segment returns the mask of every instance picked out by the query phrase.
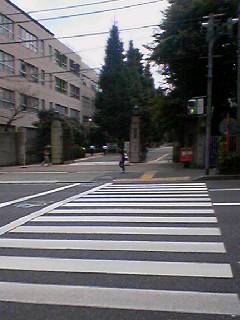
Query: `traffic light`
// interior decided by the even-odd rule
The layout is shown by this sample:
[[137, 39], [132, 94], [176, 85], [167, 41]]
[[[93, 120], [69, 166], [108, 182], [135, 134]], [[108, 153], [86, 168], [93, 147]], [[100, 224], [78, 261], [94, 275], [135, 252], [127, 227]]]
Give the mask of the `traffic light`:
[[200, 97], [198, 98], [193, 98], [188, 100], [187, 110], [187, 114], [191, 116], [200, 115], [204, 114], [204, 98]]
[[196, 99], [192, 99], [188, 100], [188, 102], [187, 111], [188, 115], [196, 115], [198, 114], [197, 101]]

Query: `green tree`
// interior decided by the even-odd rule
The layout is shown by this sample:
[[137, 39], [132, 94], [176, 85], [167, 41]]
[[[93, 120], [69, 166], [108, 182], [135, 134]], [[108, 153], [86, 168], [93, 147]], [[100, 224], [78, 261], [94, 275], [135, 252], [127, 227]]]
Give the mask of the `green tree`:
[[143, 56], [137, 48], [134, 48], [133, 41], [129, 41], [129, 48], [126, 57], [126, 67], [128, 79], [130, 100], [132, 111], [136, 104], [139, 108], [139, 114], [140, 112], [142, 126], [141, 127], [141, 140], [143, 146], [150, 143], [153, 139], [153, 116], [155, 109], [155, 95], [156, 91], [154, 85], [154, 81], [150, 69], [150, 65], [148, 62], [144, 67], [143, 60]]
[[[236, 95], [235, 89], [236, 85], [236, 71], [234, 70], [236, 62], [236, 37], [231, 40], [222, 33], [222, 27], [228, 17], [235, 17], [237, 14], [237, 0], [170, 0], [171, 5], [166, 12], [164, 21], [160, 25], [161, 31], [154, 36], [152, 58], [156, 63], [162, 67], [167, 81], [172, 92], [169, 96], [176, 102], [178, 99], [178, 108], [174, 102], [174, 112], [169, 108], [172, 108], [172, 104], [168, 98], [165, 107], [168, 111], [161, 113], [165, 117], [164, 121], [170, 124], [175, 122], [169, 118], [177, 116], [180, 126], [185, 120], [187, 100], [194, 96], [205, 96], [207, 91], [207, 52], [206, 29], [201, 29], [202, 18], [212, 13], [217, 14], [223, 13], [225, 14], [222, 18], [218, 18], [219, 28], [217, 37], [214, 48], [214, 64], [213, 101], [214, 109], [213, 126], [214, 132], [217, 132], [217, 127], [221, 113], [226, 108], [227, 98]], [[175, 127], [177, 132], [179, 128]]]
[[96, 103], [96, 108], [97, 110], [95, 120], [110, 139], [119, 142], [126, 140], [129, 136], [129, 132], [131, 112], [131, 108], [129, 100], [129, 91], [128, 84], [124, 62], [123, 45], [119, 37], [118, 27], [114, 24], [110, 32], [105, 52], [105, 62], [100, 74], [100, 79], [99, 83], [100, 87], [100, 91], [97, 96]]
[[129, 93], [131, 106], [132, 108], [136, 105], [140, 105], [142, 104], [143, 76], [143, 72], [144, 68], [142, 62], [142, 55], [139, 50], [140, 49], [134, 48], [134, 47], [132, 39], [129, 43], [129, 47], [126, 56], [126, 71], [129, 89]]

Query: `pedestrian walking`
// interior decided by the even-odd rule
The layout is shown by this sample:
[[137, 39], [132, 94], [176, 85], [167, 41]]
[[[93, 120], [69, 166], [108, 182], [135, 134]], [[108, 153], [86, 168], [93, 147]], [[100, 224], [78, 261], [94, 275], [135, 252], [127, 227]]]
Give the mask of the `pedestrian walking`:
[[45, 147], [43, 151], [44, 160], [43, 161], [41, 164], [43, 167], [43, 165], [45, 166], [49, 166], [50, 164], [50, 152], [49, 147]]
[[122, 173], [125, 173], [125, 161], [126, 159], [124, 150], [121, 150], [120, 153], [120, 158], [119, 165], [122, 170]]

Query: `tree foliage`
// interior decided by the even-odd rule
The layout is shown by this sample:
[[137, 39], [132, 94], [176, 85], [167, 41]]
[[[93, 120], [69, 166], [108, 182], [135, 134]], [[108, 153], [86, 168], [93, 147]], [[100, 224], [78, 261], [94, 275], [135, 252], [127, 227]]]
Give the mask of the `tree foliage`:
[[214, 48], [213, 93], [213, 103], [214, 109], [213, 128], [217, 133], [217, 125], [221, 116], [227, 105], [227, 98], [232, 97], [236, 95], [236, 35], [233, 34], [233, 38], [229, 39], [224, 31], [224, 25], [228, 17], [236, 17], [237, 13], [237, 0], [170, 0], [171, 4], [166, 12], [164, 21], [160, 25], [160, 30], [154, 37], [152, 58], [163, 70], [170, 88], [172, 88], [172, 92], [170, 96], [174, 100], [178, 99], [178, 107], [173, 103], [175, 109], [172, 113], [172, 102], [168, 99], [164, 108], [168, 108], [166, 112], [162, 109], [162, 115], [167, 124], [175, 123], [169, 118], [176, 117], [181, 120], [179, 124], [183, 124], [186, 113], [187, 100], [195, 96], [206, 96], [207, 90], [207, 58], [208, 46], [206, 38], [206, 28], [202, 28], [203, 17], [212, 14], [225, 14], [216, 20], [216, 29], [217, 35]]
[[129, 90], [125, 67], [124, 63], [123, 44], [119, 37], [118, 27], [114, 24], [111, 29], [105, 52], [105, 63], [101, 71], [99, 84], [100, 88], [96, 101], [96, 106], [97, 110], [96, 117], [96, 121], [106, 133], [109, 139], [112, 139], [116, 141], [123, 141], [128, 138], [131, 112], [131, 107], [129, 101]]
[[105, 62], [100, 75], [100, 84], [101, 92], [98, 93], [96, 106], [97, 108], [96, 121], [107, 136], [107, 141], [116, 141], [120, 143], [129, 139], [129, 134], [132, 113], [135, 106], [139, 107], [143, 125], [142, 132], [146, 141], [150, 136], [149, 132], [150, 124], [150, 109], [155, 93], [154, 84], [149, 65], [144, 66], [143, 57], [140, 51], [134, 47], [133, 41], [129, 41], [129, 47], [124, 57], [123, 45], [119, 38], [119, 34], [117, 26], [113, 24], [107, 44], [106, 51]]

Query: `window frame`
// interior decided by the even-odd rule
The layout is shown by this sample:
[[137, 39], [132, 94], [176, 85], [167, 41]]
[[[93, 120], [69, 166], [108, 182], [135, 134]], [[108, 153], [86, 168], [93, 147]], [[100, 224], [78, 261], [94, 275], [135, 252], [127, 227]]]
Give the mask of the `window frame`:
[[55, 90], [60, 93], [67, 95], [68, 93], [68, 83], [64, 80], [57, 77], [55, 77]]
[[[14, 39], [14, 24], [13, 20], [9, 19], [8, 17], [1, 13], [0, 12], [0, 35], [2, 35], [6, 36], [11, 39]], [[9, 28], [10, 27], [5, 27], [7, 26], [6, 25], [11, 27]], [[6, 22], [3, 21], [6, 20]], [[2, 29], [3, 32], [1, 32]]]
[[[0, 57], [0, 72], [5, 72], [9, 75], [11, 75], [15, 74], [15, 57], [12, 55], [2, 50], [0, 50], [0, 56], [1, 56], [2, 53], [2, 61]], [[11, 58], [6, 60], [6, 59], [7, 56]], [[8, 63], [5, 62], [11, 62], [12, 64], [12, 65]], [[2, 65], [2, 69], [1, 71], [1, 67]]]
[[[0, 87], [0, 108], [8, 108], [10, 109], [15, 107], [15, 101], [16, 103], [15, 96], [15, 92], [12, 90], [7, 89], [2, 87]], [[12, 99], [8, 99], [5, 97], [4, 96], [4, 92], [5, 94], [8, 93], [10, 98], [11, 94], [12, 95]]]
[[38, 45], [39, 41], [38, 37], [33, 34], [21, 26], [19, 24], [19, 28], [18, 37], [19, 38], [21, 42], [20, 44], [25, 47], [36, 53], [40, 52], [39, 51], [39, 49]]

